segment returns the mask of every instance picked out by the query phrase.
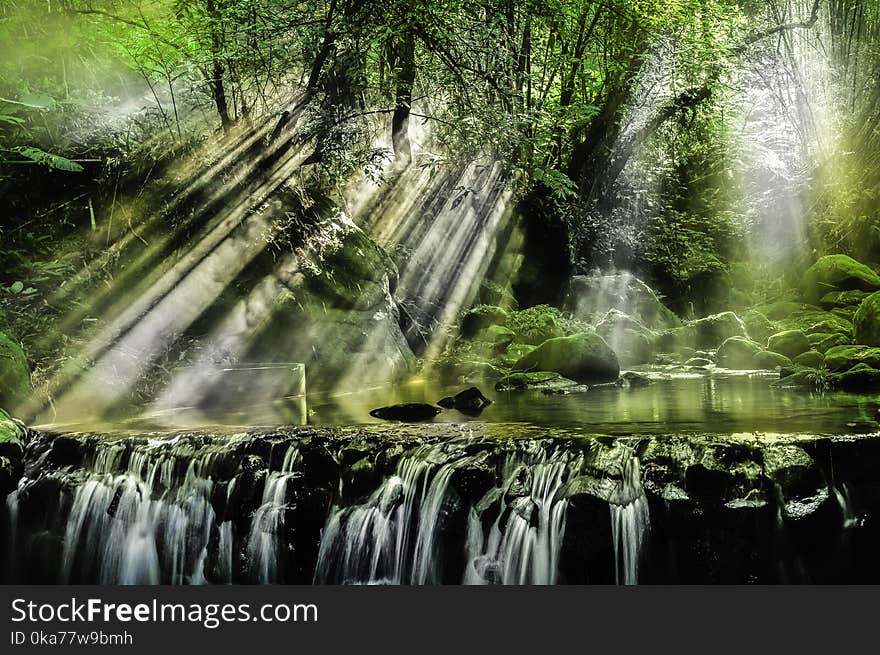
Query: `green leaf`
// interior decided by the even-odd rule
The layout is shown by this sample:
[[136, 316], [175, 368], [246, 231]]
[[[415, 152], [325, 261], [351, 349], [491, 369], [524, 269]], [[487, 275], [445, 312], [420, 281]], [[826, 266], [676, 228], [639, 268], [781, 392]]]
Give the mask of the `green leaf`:
[[37, 148], [28, 146], [15, 148], [13, 151], [31, 160], [54, 169], [75, 172], [80, 172], [84, 170], [82, 166], [75, 162], [61, 156], [46, 152]]
[[14, 294], [21, 293], [24, 288], [24, 284], [20, 281], [16, 281], [9, 287], [9, 291]]
[[18, 117], [4, 114], [0, 114], [0, 122], [19, 126], [24, 124], [24, 120]]
[[45, 94], [32, 94], [30, 95], [24, 96], [17, 101], [17, 103], [26, 107], [45, 110], [50, 109], [55, 105], [55, 100], [51, 97]]

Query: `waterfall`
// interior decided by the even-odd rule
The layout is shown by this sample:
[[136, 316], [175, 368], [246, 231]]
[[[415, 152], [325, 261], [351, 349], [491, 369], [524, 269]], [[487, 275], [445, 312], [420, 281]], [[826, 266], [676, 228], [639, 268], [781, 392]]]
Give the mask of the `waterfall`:
[[[412, 584], [438, 580], [437, 560], [434, 556], [434, 535], [438, 517], [445, 495], [451, 469], [445, 465], [429, 484], [428, 480], [433, 467], [426, 458], [430, 453], [430, 447], [422, 447], [414, 456], [401, 458], [395, 474], [388, 477], [364, 504], [346, 508], [334, 508], [322, 535], [315, 581], [321, 583], [366, 584]], [[416, 540], [412, 542], [412, 531], [417, 525]]]
[[633, 455], [624, 460], [621, 480], [609, 497], [609, 504], [615, 561], [615, 582], [620, 585], [634, 585], [638, 583], [638, 568], [642, 545], [650, 523], [648, 502], [641, 483], [639, 460]]
[[[287, 449], [280, 471], [270, 473], [265, 483], [260, 505], [253, 518], [247, 542], [247, 549], [251, 574], [256, 581], [264, 585], [277, 580], [277, 569], [281, 547], [280, 540], [284, 526], [284, 515], [287, 508], [287, 492], [288, 482], [296, 475], [295, 468], [300, 459], [299, 451], [293, 445]], [[231, 567], [231, 553], [226, 550], [231, 548], [231, 522], [227, 521], [221, 525], [221, 540], [225, 538], [227, 543], [221, 543], [221, 564], [224, 570]]]
[[519, 491], [525, 494], [517, 496], [505, 507], [500, 507], [497, 517], [484, 538], [481, 518], [475, 509], [471, 509], [468, 520], [468, 536], [466, 544], [467, 564], [463, 584], [555, 584], [558, 574], [559, 555], [565, 526], [565, 516], [568, 501], [558, 496], [572, 469], [580, 465], [572, 466], [567, 457], [554, 453], [548, 461], [541, 460], [528, 467], [512, 457], [506, 462], [503, 488], [489, 491], [496, 504], [503, 505], [505, 496], [513, 492], [523, 476], [528, 479]]

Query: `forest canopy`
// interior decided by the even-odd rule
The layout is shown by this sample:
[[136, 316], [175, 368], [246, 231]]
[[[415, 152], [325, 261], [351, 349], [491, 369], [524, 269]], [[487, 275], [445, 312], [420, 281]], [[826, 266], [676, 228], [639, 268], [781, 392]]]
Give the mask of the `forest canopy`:
[[806, 253], [844, 250], [865, 259], [877, 251], [880, 222], [874, 203], [880, 184], [878, 153], [880, 4], [850, 0], [383, 0], [54, 0], [6, 2], [0, 16], [0, 175], [11, 180], [28, 164], [77, 173], [84, 167], [112, 179], [149, 158], [159, 159], [236, 130], [265, 127], [276, 147], [308, 147], [302, 168], [334, 185], [359, 171], [381, 178], [390, 162], [434, 165], [484, 158], [502, 162], [526, 198], [536, 199], [569, 228], [573, 264], [581, 269], [620, 267], [641, 270], [670, 294], [687, 295], [702, 280], [730, 274], [730, 264], [752, 258], [770, 265], [796, 266]]

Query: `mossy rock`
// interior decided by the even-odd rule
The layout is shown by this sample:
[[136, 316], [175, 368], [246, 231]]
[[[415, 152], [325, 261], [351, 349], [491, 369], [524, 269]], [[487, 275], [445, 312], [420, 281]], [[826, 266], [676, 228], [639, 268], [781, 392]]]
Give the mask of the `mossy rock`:
[[854, 392], [864, 392], [873, 391], [880, 388], [880, 370], [865, 363], [860, 363], [839, 375], [839, 387], [845, 391]]
[[490, 343], [501, 350], [505, 349], [515, 340], [515, 333], [511, 330], [501, 325], [490, 325], [477, 335], [477, 339], [483, 341]]
[[857, 310], [857, 306], [851, 306], [847, 307], [839, 307], [831, 309], [830, 312], [833, 315], [849, 323], [853, 323], [855, 314]]
[[880, 276], [868, 266], [842, 254], [822, 256], [805, 272], [801, 287], [805, 298], [810, 302], [814, 303], [818, 301], [829, 292], [850, 290], [873, 291], [880, 289]]
[[773, 334], [779, 331], [778, 327], [761, 312], [753, 309], [747, 311], [742, 315], [742, 319], [750, 338], [762, 344], [766, 344], [768, 338]]
[[853, 327], [851, 322], [833, 313], [816, 308], [806, 308], [792, 314], [786, 318], [776, 321], [781, 330], [800, 330], [808, 335], [816, 333], [838, 333], [851, 336]]
[[781, 354], [769, 351], [763, 351], [754, 356], [755, 368], [765, 370], [777, 370], [792, 365], [791, 359]]
[[768, 341], [768, 350], [793, 358], [810, 349], [810, 344], [807, 336], [802, 330], [788, 330], [772, 335]]
[[14, 419], [7, 413], [0, 408], [0, 456], [12, 459], [18, 459], [22, 457], [25, 444], [26, 429], [20, 422]]
[[770, 386], [782, 388], [797, 388], [820, 391], [836, 387], [839, 383], [839, 376], [835, 374], [824, 374], [815, 369], [799, 367], [794, 371], [783, 369], [780, 373], [780, 379], [773, 382]]
[[713, 348], [718, 346], [727, 339], [735, 336], [748, 337], [747, 330], [743, 321], [733, 312], [728, 311], [708, 316], [691, 322], [688, 326], [693, 329], [695, 348]]
[[857, 307], [866, 298], [871, 294], [869, 292], [858, 290], [848, 290], [844, 291], [833, 291], [826, 294], [819, 301], [820, 306], [829, 310], [836, 308]]
[[479, 305], [467, 311], [462, 318], [460, 331], [462, 336], [467, 339], [471, 339], [475, 337], [482, 331], [494, 325], [505, 325], [509, 315], [508, 311], [498, 306], [486, 305]]
[[837, 346], [851, 344], [852, 340], [851, 338], [839, 333], [834, 334], [816, 333], [822, 336], [822, 338], [813, 342], [811, 338], [817, 335], [807, 335], [811, 340], [811, 344], [814, 349], [824, 354], [830, 349]]
[[725, 340], [718, 349], [717, 354], [718, 364], [725, 368], [731, 369], [744, 370], [756, 368], [755, 357], [762, 349], [759, 344], [745, 337], [734, 336]]
[[494, 389], [499, 392], [508, 391], [524, 391], [529, 390], [548, 391], [554, 391], [570, 390], [582, 386], [576, 382], [566, 378], [555, 372], [539, 371], [537, 372], [513, 373], [496, 382]]
[[808, 350], [794, 358], [793, 362], [796, 364], [813, 368], [818, 368], [823, 364], [824, 358], [823, 354], [815, 350]]
[[615, 382], [619, 375], [619, 364], [616, 354], [598, 334], [586, 332], [565, 337], [549, 339], [519, 360], [514, 366], [514, 371], [552, 371], [581, 383]]
[[873, 346], [880, 346], [880, 293], [874, 293], [862, 301], [857, 310], [854, 316], [854, 321], [853, 336], [856, 343]]
[[874, 368], [880, 368], [880, 348], [876, 348], [860, 345], [843, 345], [834, 347], [826, 351], [824, 357], [824, 365], [829, 371], [841, 372], [849, 370], [858, 364], [863, 363]]
[[518, 361], [536, 348], [536, 346], [525, 344], [521, 344], [513, 343], [508, 346], [504, 352], [496, 358], [497, 362], [501, 367], [508, 368], [512, 368]]
[[818, 310], [817, 307], [800, 302], [789, 300], [782, 300], [776, 302], [763, 305], [756, 308], [756, 311], [760, 311], [768, 319], [772, 321], [778, 321], [807, 310]]
[[0, 332], [0, 404], [11, 407], [16, 405], [28, 397], [31, 391], [29, 366], [24, 352], [18, 344], [4, 334]]
[[565, 335], [560, 319], [559, 311], [555, 308], [545, 305], [538, 305], [519, 311], [509, 313], [504, 325], [515, 333], [514, 342], [532, 345], [538, 345], [547, 340]]

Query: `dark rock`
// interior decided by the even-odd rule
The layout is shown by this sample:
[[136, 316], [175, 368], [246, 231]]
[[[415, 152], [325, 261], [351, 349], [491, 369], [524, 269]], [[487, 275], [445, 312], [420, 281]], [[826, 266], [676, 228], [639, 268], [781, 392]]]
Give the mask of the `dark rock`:
[[639, 388], [653, 385], [652, 380], [646, 376], [632, 371], [628, 371], [621, 374], [616, 383], [619, 386], [625, 388]]
[[417, 422], [430, 420], [437, 416], [442, 410], [434, 405], [423, 403], [404, 403], [375, 409], [369, 412], [371, 416], [384, 420], [406, 422]]
[[864, 363], [860, 363], [849, 370], [840, 374], [839, 379], [839, 386], [846, 391], [857, 392], [863, 392], [870, 391], [880, 388], [880, 370], [874, 368]]
[[477, 415], [481, 413], [492, 401], [485, 397], [477, 387], [471, 387], [460, 392], [454, 396], [441, 399], [437, 404], [444, 408], [450, 409], [453, 408], [465, 414]]

